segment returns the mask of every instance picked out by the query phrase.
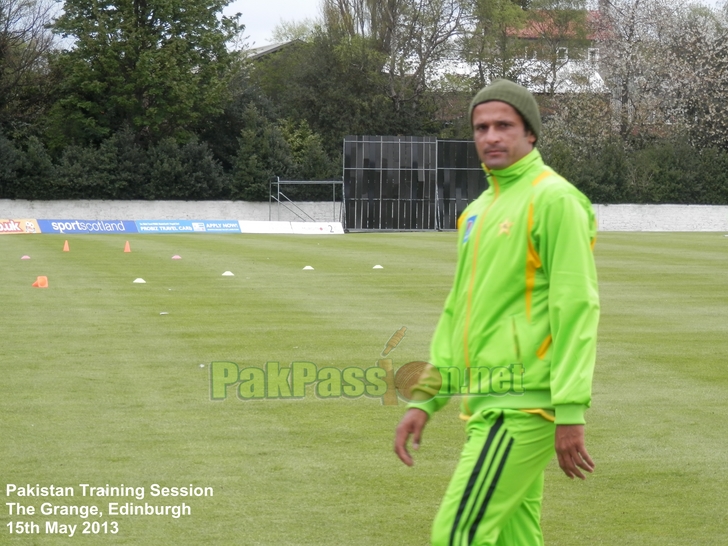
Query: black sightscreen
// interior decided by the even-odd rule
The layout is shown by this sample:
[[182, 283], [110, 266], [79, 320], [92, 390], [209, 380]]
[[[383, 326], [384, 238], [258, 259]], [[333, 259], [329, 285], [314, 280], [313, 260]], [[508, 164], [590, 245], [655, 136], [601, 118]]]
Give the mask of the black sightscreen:
[[438, 140], [438, 196], [439, 216], [441, 220], [441, 229], [456, 229], [457, 219], [470, 202], [474, 201], [488, 186], [483, 169], [472, 141], [452, 140]]
[[436, 211], [437, 140], [430, 137], [365, 137], [346, 137], [345, 142], [344, 183], [346, 224], [347, 229], [384, 229], [403, 230], [436, 229], [435, 217]]
[[487, 186], [472, 141], [443, 141], [430, 137], [392, 137], [350, 136], [344, 140], [344, 202], [346, 229], [376, 230], [380, 229], [405, 230], [455, 229], [458, 216]]

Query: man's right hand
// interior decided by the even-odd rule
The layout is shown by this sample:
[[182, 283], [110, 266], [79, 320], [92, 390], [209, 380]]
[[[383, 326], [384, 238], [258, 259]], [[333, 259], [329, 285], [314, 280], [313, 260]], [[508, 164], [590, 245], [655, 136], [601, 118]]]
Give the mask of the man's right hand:
[[415, 408], [410, 408], [405, 414], [396, 428], [394, 447], [394, 451], [402, 462], [408, 466], [413, 466], [414, 462], [407, 448], [407, 442], [412, 435], [412, 446], [415, 451], [419, 448], [423, 430], [428, 420], [428, 415], [425, 411]]

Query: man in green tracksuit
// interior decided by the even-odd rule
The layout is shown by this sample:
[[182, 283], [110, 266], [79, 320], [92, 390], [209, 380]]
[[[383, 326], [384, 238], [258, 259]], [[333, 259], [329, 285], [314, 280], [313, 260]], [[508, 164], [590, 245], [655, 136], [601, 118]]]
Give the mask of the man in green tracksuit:
[[432, 546], [535, 546], [543, 544], [540, 521], [544, 468], [556, 452], [560, 467], [568, 477], [585, 479], [582, 471], [593, 472], [594, 464], [584, 444], [584, 412], [590, 404], [599, 308], [596, 273], [592, 251], [596, 233], [595, 218], [588, 198], [544, 164], [536, 146], [542, 128], [537, 102], [525, 88], [506, 80], [499, 80], [477, 93], [470, 106], [475, 145], [489, 180], [489, 188], [463, 212], [459, 220], [457, 268], [454, 281], [432, 341], [430, 366], [423, 374], [396, 432], [395, 452], [406, 465], [414, 464], [406, 445], [411, 436], [416, 450], [428, 417], [443, 406], [453, 394], [462, 397], [462, 417], [467, 420], [467, 441], [432, 528]]

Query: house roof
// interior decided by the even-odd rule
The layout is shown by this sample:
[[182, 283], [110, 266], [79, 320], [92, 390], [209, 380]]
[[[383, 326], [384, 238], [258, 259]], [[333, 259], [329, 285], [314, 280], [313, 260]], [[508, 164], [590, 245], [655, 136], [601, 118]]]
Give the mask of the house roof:
[[[556, 72], [554, 91], [557, 94], [568, 94], [589, 92], [602, 94], [610, 92], [594, 63], [584, 61], [568, 60]], [[524, 68], [522, 84], [535, 94], [542, 94], [550, 92], [549, 63], [542, 61], [531, 60]]]
[[278, 51], [287, 47], [297, 42], [300, 42], [300, 40], [292, 40], [285, 42], [277, 43], [255, 48], [249, 49], [244, 51], [245, 57], [251, 60], [253, 60]]
[[[556, 34], [559, 30], [555, 28], [554, 19], [548, 10], [532, 12], [538, 16], [531, 19], [526, 26], [520, 29], [512, 29], [508, 34], [514, 37], [527, 40], [537, 40], [547, 36]], [[599, 36], [601, 13], [595, 10], [586, 11], [587, 35], [584, 37], [588, 40], [597, 40]], [[573, 22], [569, 26], [568, 33], [570, 38], [576, 38], [576, 33]]]

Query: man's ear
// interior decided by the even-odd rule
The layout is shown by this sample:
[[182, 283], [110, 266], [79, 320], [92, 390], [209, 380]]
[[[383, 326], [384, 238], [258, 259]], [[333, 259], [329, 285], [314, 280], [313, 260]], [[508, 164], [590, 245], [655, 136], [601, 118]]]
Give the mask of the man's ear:
[[537, 138], [535, 134], [530, 130], [527, 130], [527, 139], [530, 144], [535, 145]]

